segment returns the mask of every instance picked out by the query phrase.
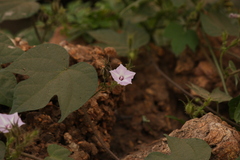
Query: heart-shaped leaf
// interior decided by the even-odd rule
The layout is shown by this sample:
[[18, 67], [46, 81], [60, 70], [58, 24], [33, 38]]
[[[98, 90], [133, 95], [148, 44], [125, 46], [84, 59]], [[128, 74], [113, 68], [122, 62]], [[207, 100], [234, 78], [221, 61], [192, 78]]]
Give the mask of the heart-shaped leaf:
[[7, 35], [1, 32], [0, 33], [0, 42], [6, 44], [13, 45], [12, 41], [11, 41]]
[[190, 89], [192, 89], [194, 91], [200, 96], [205, 99], [210, 99], [211, 101], [215, 101], [219, 103], [231, 100], [232, 98], [232, 97], [228, 95], [224, 92], [222, 92], [219, 88], [215, 88], [211, 93], [206, 90], [205, 89], [193, 84], [189, 85], [188, 85]]
[[229, 101], [233, 98], [232, 97], [228, 95], [224, 92], [222, 92], [219, 88], [215, 88], [211, 93], [210, 95], [209, 95], [212, 101], [215, 101], [219, 103], [227, 101]]
[[210, 92], [209, 92], [203, 88], [200, 87], [191, 83], [192, 84], [188, 85], [188, 87], [198, 94], [200, 96], [205, 99], [208, 99], [210, 94]]
[[10, 72], [3, 70], [1, 70], [0, 73], [0, 104], [5, 105], [10, 107], [12, 106], [13, 98], [13, 93], [14, 87], [15, 87], [17, 83], [16, 84], [16, 79], [14, 75]]
[[12, 62], [17, 58], [25, 52], [23, 51], [19, 48], [15, 46], [14, 45], [11, 41], [5, 34], [1, 33], [0, 34], [0, 65], [3, 64], [7, 63]]
[[[5, 105], [10, 107], [12, 106], [13, 96], [13, 90], [16, 85], [16, 79], [14, 75], [10, 72], [4, 71], [5, 70], [0, 70], [0, 104]], [[25, 53], [19, 48], [15, 47], [11, 40], [4, 34], [2, 33], [0, 33], [0, 65], [3, 64], [7, 63], [12, 62], [16, 59], [23, 53]]]
[[40, 5], [34, 0], [0, 0], [0, 22], [4, 21], [5, 20], [15, 20], [29, 17], [31, 16], [39, 10]]
[[97, 74], [94, 67], [87, 63], [81, 62], [70, 67], [68, 67], [69, 59], [69, 55], [65, 49], [57, 45], [53, 44], [43, 44], [29, 50], [12, 63], [7, 69], [12, 72], [24, 75], [28, 75], [30, 78], [19, 83], [17, 85], [14, 90], [14, 99], [12, 108], [11, 113], [20, 112], [39, 109], [44, 107], [54, 95], [57, 95], [62, 115], [60, 121], [64, 120], [69, 114], [79, 108], [93, 95], [96, 90], [98, 82]]

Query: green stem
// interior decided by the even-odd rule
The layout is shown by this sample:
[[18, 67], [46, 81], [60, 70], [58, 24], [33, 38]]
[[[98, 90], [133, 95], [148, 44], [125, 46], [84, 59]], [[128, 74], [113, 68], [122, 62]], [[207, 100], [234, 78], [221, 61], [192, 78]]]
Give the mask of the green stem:
[[227, 51], [227, 55], [228, 54], [238, 59], [240, 59], [240, 56], [237, 55], [229, 51]]
[[219, 59], [220, 66], [221, 72], [222, 74], [224, 70], [223, 67], [223, 62], [222, 58], [223, 60], [223, 56], [225, 52], [223, 51], [221, 51]]
[[35, 20], [36, 19], [32, 18], [32, 24], [36, 35], [40, 43], [42, 43], [42, 39], [41, 39], [40, 35], [36, 26]]
[[210, 43], [205, 34], [204, 35], [204, 36], [208, 43], [208, 47], [212, 57], [215, 65], [217, 69], [219, 75], [221, 79], [224, 90], [227, 95], [229, 95], [228, 91], [227, 90], [226, 84], [224, 78], [221, 68], [219, 65], [216, 57], [211, 46], [210, 47]]
[[234, 75], [240, 72], [240, 69], [234, 71], [228, 74], [231, 75], [229, 76]]
[[21, 155], [35, 160], [43, 160], [43, 159], [36, 157], [32, 155], [28, 154], [24, 152], [22, 152]]
[[[22, 156], [30, 158], [36, 160], [44, 160], [41, 158], [39, 158], [33, 155], [23, 152], [21, 152], [21, 154]], [[10, 149], [11, 153], [12, 152], [16, 151], [14, 149]]]

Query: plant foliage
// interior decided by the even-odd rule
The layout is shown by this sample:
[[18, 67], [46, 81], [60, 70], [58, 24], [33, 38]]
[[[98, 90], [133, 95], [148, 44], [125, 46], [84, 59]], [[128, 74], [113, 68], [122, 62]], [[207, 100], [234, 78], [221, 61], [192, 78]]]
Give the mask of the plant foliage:
[[69, 150], [61, 146], [54, 144], [52, 144], [48, 146], [47, 150], [50, 156], [45, 158], [44, 160], [73, 160], [72, 158], [68, 157], [71, 153]]
[[27, 18], [31, 16], [36, 13], [39, 9], [40, 7], [39, 3], [38, 3], [34, 0], [10, 0], [12, 1], [6, 0], [1, 0], [0, 3], [0, 22], [4, 21], [5, 20], [15, 20], [25, 18]]
[[4, 148], [6, 148], [5, 144], [1, 141], [0, 142], [0, 160], [4, 160], [5, 153], [6, 149]]
[[168, 143], [168, 145], [171, 150], [171, 154], [169, 155], [164, 154], [159, 152], [153, 152], [148, 155], [145, 159], [146, 160], [209, 160], [211, 155], [211, 149], [208, 144], [204, 141], [200, 139], [195, 138], [187, 139], [180, 139], [175, 137], [171, 137], [167, 135], [166, 135]]
[[70, 113], [78, 109], [93, 95], [96, 90], [97, 86], [97, 74], [95, 70], [91, 65], [84, 62], [81, 62], [70, 67], [68, 67], [69, 60], [69, 56], [66, 50], [58, 45], [52, 44], [43, 44], [29, 50], [12, 63], [6, 70], [11, 72], [29, 76], [29, 79], [23, 81], [17, 84], [14, 90], [14, 94], [13, 105], [10, 113], [20, 112], [39, 109], [44, 107], [50, 100], [54, 95], [57, 95], [62, 115], [60, 121], [64, 120], [68, 115]]
[[231, 119], [234, 119], [238, 124], [240, 121], [240, 95], [236, 97], [235, 97], [228, 102], [229, 110], [229, 114]]
[[219, 103], [231, 100], [232, 98], [232, 97], [223, 92], [218, 88], [215, 88], [211, 93], [206, 90], [203, 88], [197, 86], [193, 84], [192, 83], [189, 87], [193, 90], [200, 96], [205, 99], [210, 99], [211, 101], [215, 101]]

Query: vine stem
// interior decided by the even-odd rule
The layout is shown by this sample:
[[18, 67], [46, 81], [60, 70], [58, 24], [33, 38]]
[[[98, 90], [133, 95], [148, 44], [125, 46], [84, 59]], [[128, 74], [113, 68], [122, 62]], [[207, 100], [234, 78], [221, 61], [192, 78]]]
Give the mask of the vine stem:
[[[207, 45], [209, 49], [211, 55], [213, 59], [215, 65], [217, 69], [219, 75], [221, 79], [224, 90], [227, 95], [229, 95], [226, 85], [222, 71], [222, 70], [213, 51], [212, 46], [211, 48], [210, 43], [207, 37], [206, 38], [206, 34], [203, 33], [204, 36], [207, 42]], [[221, 58], [223, 53], [221, 53], [220, 58]]]
[[21, 155], [35, 160], [43, 160], [43, 159], [36, 157], [32, 155], [28, 154], [24, 152], [22, 152]]
[[234, 71], [230, 73], [228, 74], [230, 75], [234, 75], [238, 73], [240, 73], [240, 69]]
[[[26, 157], [36, 160], [44, 160], [41, 158], [39, 158], [33, 155], [23, 152], [20, 153], [20, 154], [25, 157]], [[14, 149], [9, 149], [12, 151], [14, 151]]]
[[[183, 92], [186, 95], [192, 98], [192, 99], [196, 98], [194, 96], [189, 93], [189, 92], [184, 89], [179, 85], [176, 83], [161, 70], [154, 60], [153, 59], [151, 63], [157, 71], [168, 81], [173, 85]], [[220, 114], [218, 113], [208, 106], [204, 107], [211, 112], [218, 116], [225, 121], [234, 126], [239, 127], [240, 127], [240, 125], [239, 125], [224, 117]], [[201, 105], [204, 103], [201, 102], [197, 102]]]
[[40, 43], [42, 43], [42, 38], [41, 38], [38, 30], [36, 25], [34, 17], [31, 19], [34, 30], [35, 33]]

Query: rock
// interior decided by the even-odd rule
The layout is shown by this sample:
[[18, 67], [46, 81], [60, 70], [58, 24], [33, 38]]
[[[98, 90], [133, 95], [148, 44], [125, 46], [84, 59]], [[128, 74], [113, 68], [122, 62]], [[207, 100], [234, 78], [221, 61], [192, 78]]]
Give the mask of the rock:
[[[170, 133], [169, 136], [185, 139], [190, 138], [197, 138], [201, 139], [205, 141], [209, 144], [212, 149], [212, 153], [211, 160], [235, 160], [239, 156], [240, 150], [240, 137], [239, 132], [225, 122], [221, 120], [218, 116], [211, 114], [213, 113], [208, 113], [202, 117], [193, 119], [188, 121], [183, 125], [181, 129], [177, 129]], [[143, 147], [138, 151], [131, 154], [121, 160], [141, 160], [145, 158], [149, 153], [154, 152], [161, 152], [165, 154], [170, 154], [170, 150], [167, 144], [166, 138], [161, 138], [163, 139], [158, 140], [147, 146]]]

